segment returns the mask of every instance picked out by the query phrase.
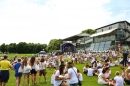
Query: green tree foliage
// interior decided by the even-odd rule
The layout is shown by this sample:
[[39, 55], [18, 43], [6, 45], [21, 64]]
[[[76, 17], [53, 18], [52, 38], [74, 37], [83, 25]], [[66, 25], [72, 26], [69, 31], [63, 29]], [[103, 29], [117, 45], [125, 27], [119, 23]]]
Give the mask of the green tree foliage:
[[56, 50], [60, 50], [60, 45], [62, 44], [62, 40], [60, 39], [54, 39], [50, 40], [50, 41], [46, 49], [48, 50], [46, 51], [52, 52]]
[[4, 42], [0, 47], [0, 51], [4, 53], [6, 52], [13, 53], [37, 53], [43, 50], [44, 49], [46, 49], [47, 45], [48, 44], [44, 44], [36, 43], [38, 44], [31, 43], [21, 42], [17, 44], [15, 43], [11, 43], [8, 45], [7, 46]]
[[36, 52], [38, 52], [46, 48], [48, 46], [44, 44], [38, 44], [40, 43], [36, 44], [35, 49]]
[[96, 30], [90, 29], [86, 29], [88, 30], [84, 30], [80, 33], [85, 33], [92, 34], [96, 33]]
[[18, 53], [26, 53], [27, 51], [27, 43], [25, 42], [20, 42], [17, 46]]
[[12, 53], [16, 53], [17, 51], [17, 44], [15, 43], [10, 43], [8, 47], [8, 51]]
[[1, 46], [1, 48], [0, 48], [2, 53], [6, 52], [6, 46], [4, 42]]

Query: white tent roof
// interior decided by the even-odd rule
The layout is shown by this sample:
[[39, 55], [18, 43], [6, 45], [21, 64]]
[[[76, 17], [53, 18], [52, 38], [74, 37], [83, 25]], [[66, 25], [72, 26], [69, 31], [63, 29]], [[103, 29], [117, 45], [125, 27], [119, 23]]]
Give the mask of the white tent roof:
[[110, 33], [117, 29], [118, 28], [115, 28], [101, 32], [97, 33], [91, 35], [90, 37], [93, 37], [106, 34]]

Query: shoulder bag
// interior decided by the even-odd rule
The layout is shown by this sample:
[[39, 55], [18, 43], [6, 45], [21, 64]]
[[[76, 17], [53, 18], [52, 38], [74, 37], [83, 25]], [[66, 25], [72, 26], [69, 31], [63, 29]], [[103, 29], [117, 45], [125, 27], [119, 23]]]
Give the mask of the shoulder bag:
[[74, 71], [78, 79], [78, 85], [81, 86], [82, 86], [82, 84], [77, 75], [74, 69], [72, 68]]
[[21, 65], [18, 70], [18, 73], [23, 73], [23, 69]]

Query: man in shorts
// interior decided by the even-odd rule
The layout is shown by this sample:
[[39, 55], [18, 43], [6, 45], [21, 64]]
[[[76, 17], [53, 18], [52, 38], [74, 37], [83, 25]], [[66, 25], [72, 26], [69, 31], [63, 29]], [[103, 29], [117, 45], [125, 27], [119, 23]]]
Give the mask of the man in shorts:
[[0, 61], [1, 73], [0, 82], [0, 86], [6, 86], [7, 81], [8, 83], [9, 77], [9, 68], [13, 67], [12, 66], [8, 60], [7, 61], [8, 56], [4, 56], [4, 60]]

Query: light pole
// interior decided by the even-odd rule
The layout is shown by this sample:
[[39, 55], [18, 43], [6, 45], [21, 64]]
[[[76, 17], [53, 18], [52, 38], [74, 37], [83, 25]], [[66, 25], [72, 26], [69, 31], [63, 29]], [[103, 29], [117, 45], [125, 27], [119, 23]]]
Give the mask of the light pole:
[[78, 41], [79, 45], [79, 49], [81, 52], [81, 40], [80, 39]]
[[85, 35], [84, 37], [84, 53], [85, 51]]

